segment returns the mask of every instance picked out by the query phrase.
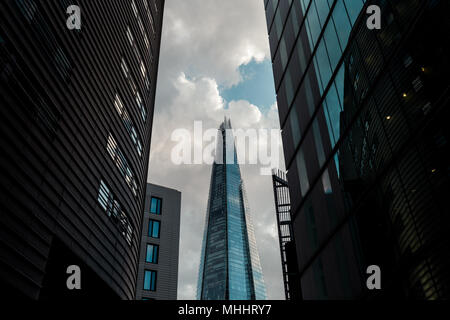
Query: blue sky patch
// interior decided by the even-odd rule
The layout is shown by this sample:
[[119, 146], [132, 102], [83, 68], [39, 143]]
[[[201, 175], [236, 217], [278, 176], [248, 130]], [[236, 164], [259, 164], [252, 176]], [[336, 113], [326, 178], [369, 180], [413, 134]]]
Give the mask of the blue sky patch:
[[219, 87], [220, 95], [228, 102], [242, 100], [246, 100], [260, 108], [263, 111], [268, 110], [276, 101], [276, 95], [274, 85], [272, 66], [270, 59], [266, 59], [262, 62], [258, 63], [253, 60], [248, 64], [240, 66], [239, 70], [243, 78], [243, 80], [238, 84], [230, 88]]

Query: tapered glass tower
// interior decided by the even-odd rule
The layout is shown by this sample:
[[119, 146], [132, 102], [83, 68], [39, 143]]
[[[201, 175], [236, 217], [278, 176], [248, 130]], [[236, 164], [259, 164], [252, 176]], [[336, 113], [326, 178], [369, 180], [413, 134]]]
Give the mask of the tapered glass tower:
[[213, 164], [210, 188], [199, 272], [197, 295], [198, 300], [266, 300], [266, 292], [254, 234], [253, 226], [247, 203], [246, 196], [235, 149], [230, 120], [226, 118], [219, 129], [215, 160]]

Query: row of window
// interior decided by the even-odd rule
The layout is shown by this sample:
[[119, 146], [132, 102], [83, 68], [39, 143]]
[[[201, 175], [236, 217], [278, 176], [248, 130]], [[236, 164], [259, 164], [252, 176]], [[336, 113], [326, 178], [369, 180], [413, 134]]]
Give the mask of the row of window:
[[126, 109], [123, 104], [122, 100], [118, 94], [116, 94], [115, 103], [114, 101], [115, 107], [125, 126], [134, 144], [137, 149], [139, 156], [142, 156], [142, 145], [137, 133], [137, 130], [136, 130], [132, 121]]
[[103, 180], [101, 180], [98, 195], [98, 201], [101, 206], [106, 213], [116, 224], [121, 232], [122, 236], [126, 239], [127, 243], [131, 246], [133, 234], [133, 228], [125, 212], [121, 209], [121, 205], [115, 198], [113, 194], [109, 188]]
[[147, 116], [147, 113], [140, 93], [134, 81], [127, 64], [124, 58], [122, 58], [121, 66], [125, 77], [127, 79], [130, 88], [135, 97], [135, 100], [141, 112], [141, 114], [143, 121], [145, 121]]
[[[159, 258], [159, 245], [148, 243], [146, 249], [146, 263], [158, 264]], [[157, 274], [156, 271], [149, 270], [145, 270], [144, 275], [144, 290], [149, 291], [156, 291], [156, 278]], [[156, 239], [160, 238], [161, 222], [153, 219], [149, 219], [148, 230], [148, 237]], [[151, 201], [151, 212], [155, 214], [160, 214], [161, 210], [161, 199], [152, 196]]]
[[129, 165], [127, 159], [110, 132], [108, 139], [107, 146], [107, 150], [111, 157], [111, 158], [116, 165], [120, 172], [123, 177], [135, 196], [137, 196], [138, 186], [136, 181], [136, 177], [134, 173]]
[[[149, 291], [156, 291], [156, 281], [157, 275], [156, 271], [150, 270], [144, 270], [144, 290]], [[159, 258], [159, 245], [153, 244], [148, 243], [146, 249], [146, 256], [145, 263], [158, 264]], [[160, 238], [161, 222], [153, 219], [149, 219], [148, 230], [148, 237], [156, 239]], [[162, 199], [155, 197], [151, 197], [150, 212], [153, 214], [160, 215], [161, 211]]]
[[129, 26], [127, 28], [127, 37], [129, 41], [137, 60], [139, 64], [139, 67], [141, 72], [142, 80], [143, 80], [147, 90], [150, 90], [150, 83], [148, 77], [147, 71], [136, 42], [131, 30]]
[[[156, 35], [154, 25], [154, 20], [149, 7], [148, 4], [147, 0], [143, 0], [144, 6], [149, 20], [153, 36], [156, 37]], [[156, 12], [158, 11], [156, 1], [154, 1], [155, 5], [155, 8]]]
[[[138, 11], [135, 1], [133, 0], [132, 3], [131, 3], [134, 14], [138, 22], [138, 25], [141, 31], [147, 50], [150, 50], [150, 44], [146, 33], [144, 27], [143, 23]], [[142, 2], [146, 3], [146, 1], [145, 0]]]
[[[135, 176], [124, 155], [111, 134], [108, 137], [107, 149], [113, 160], [116, 164], [127, 183], [136, 197], [138, 189]], [[136, 129], [118, 93], [116, 95], [114, 103], [116, 110], [121, 118], [138, 152], [139, 156], [142, 156], [143, 148]], [[146, 122], [147, 112], [142, 97], [132, 76], [129, 68], [124, 57], [122, 57], [121, 66], [124, 75], [135, 98], [136, 103], [140, 111], [143, 121]], [[150, 90], [150, 83], [147, 70], [142, 59], [135, 39], [129, 26], [127, 26], [126, 35], [138, 61], [141, 74], [147, 90]], [[137, 8], [135, 1], [133, 0], [131, 4], [147, 48], [148, 50], [150, 48], [150, 44]], [[144, 2], [145, 7], [148, 8], [148, 3]], [[153, 23], [153, 19], [151, 19], [150, 23]]]

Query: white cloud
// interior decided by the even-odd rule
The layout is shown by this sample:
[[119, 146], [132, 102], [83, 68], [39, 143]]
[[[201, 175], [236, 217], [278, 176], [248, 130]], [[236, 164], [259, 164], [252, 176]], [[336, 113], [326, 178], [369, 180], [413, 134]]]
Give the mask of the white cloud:
[[170, 61], [170, 65], [163, 65], [173, 71], [182, 70], [184, 66], [189, 66], [190, 74], [194, 76], [208, 74], [222, 85], [230, 85], [238, 83], [242, 78], [237, 69], [240, 65], [249, 63], [253, 59], [260, 61], [269, 56], [268, 40], [264, 15], [263, 1], [257, 0], [228, 0], [224, 1], [218, 0], [166, 0], [163, 35], [163, 46], [167, 57], [166, 62]]
[[[219, 86], [230, 86], [243, 80], [238, 67], [253, 60], [261, 61], [269, 56], [268, 41], [262, 0], [166, 0], [163, 34], [153, 129], [148, 181], [154, 183], [174, 188], [182, 192], [180, 257], [179, 274], [179, 299], [194, 299], [195, 295], [204, 223], [210, 182], [211, 166], [205, 165], [174, 165], [171, 161], [171, 151], [175, 144], [170, 138], [174, 129], [183, 128], [193, 132], [194, 121], [202, 121], [204, 129], [217, 128], [225, 115], [231, 116], [233, 128], [279, 128], [279, 122], [276, 104], [266, 112], [261, 112], [259, 108], [244, 100], [229, 102], [227, 110], [224, 99], [220, 96]], [[242, 175], [246, 185], [249, 203], [254, 220], [257, 243], [259, 250], [269, 298], [282, 299], [283, 293], [280, 258], [275, 223], [275, 213], [271, 177], [259, 175], [259, 166], [241, 166]]]
[[261, 120], [262, 114], [258, 107], [252, 104], [245, 100], [240, 100], [238, 101], [231, 101], [228, 106], [227, 114], [232, 120], [233, 127], [238, 128], [254, 128]]

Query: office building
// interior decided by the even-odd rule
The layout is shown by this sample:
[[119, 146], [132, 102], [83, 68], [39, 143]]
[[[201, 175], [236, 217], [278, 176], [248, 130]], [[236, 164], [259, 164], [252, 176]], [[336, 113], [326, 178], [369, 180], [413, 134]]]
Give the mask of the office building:
[[215, 160], [212, 167], [210, 187], [199, 272], [197, 292], [197, 299], [202, 300], [266, 300], [266, 291], [254, 234], [253, 225], [247, 202], [244, 185], [241, 175], [233, 139], [231, 123], [228, 118], [221, 124], [218, 135]]
[[[450, 190], [449, 171], [450, 156], [449, 147], [450, 136], [447, 121], [449, 114], [449, 48], [450, 29], [447, 14], [450, 9], [449, 1], [417, 0], [377, 1], [347, 0], [325, 1], [316, 0], [286, 1], [266, 0], [265, 4], [285, 157], [290, 193], [292, 224], [295, 239], [301, 290], [303, 299], [366, 299], [389, 298], [442, 299], [449, 297], [449, 224], [447, 196]], [[381, 271], [381, 290], [369, 290], [367, 268], [372, 265], [379, 266]], [[381, 10], [381, 29], [369, 29], [367, 7], [377, 5]]]
[[[135, 294], [150, 145], [164, 1], [157, 0], [103, 1], [78, 0], [73, 2], [69, 1], [8, 0], [0, 2], [0, 163], [0, 295], [10, 298], [51, 299], [78, 298], [113, 299], [133, 299]], [[81, 268], [81, 290], [69, 290], [66, 284], [69, 275], [65, 272], [71, 264]], [[69, 30], [67, 8], [75, 3], [81, 10], [81, 28]]]
[[181, 193], [175, 190], [152, 184], [147, 184], [141, 240], [139, 268], [136, 295], [136, 300], [176, 300], [177, 296], [180, 224]]

